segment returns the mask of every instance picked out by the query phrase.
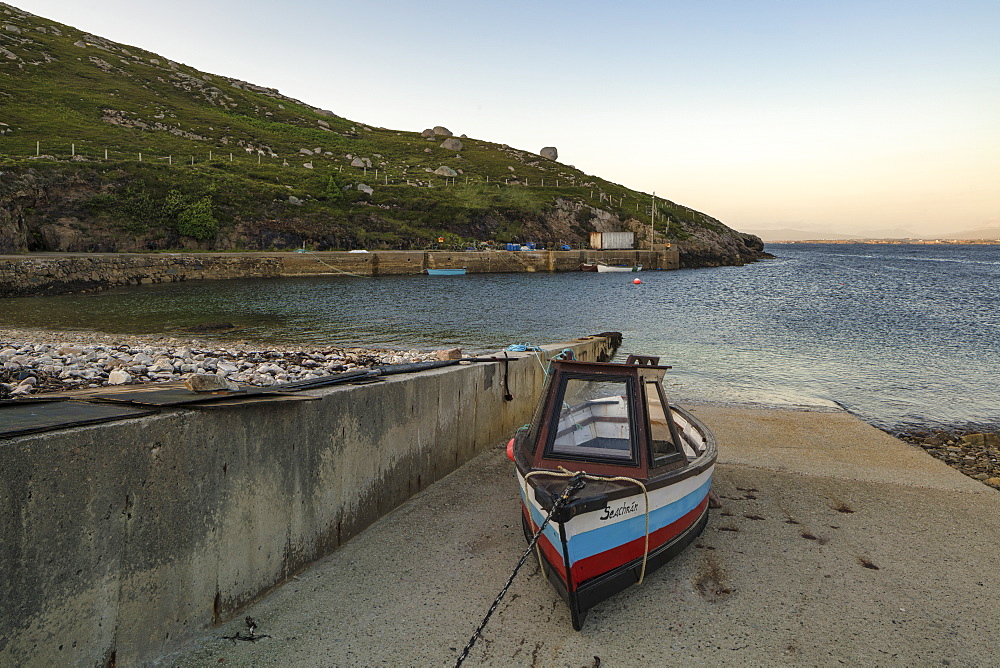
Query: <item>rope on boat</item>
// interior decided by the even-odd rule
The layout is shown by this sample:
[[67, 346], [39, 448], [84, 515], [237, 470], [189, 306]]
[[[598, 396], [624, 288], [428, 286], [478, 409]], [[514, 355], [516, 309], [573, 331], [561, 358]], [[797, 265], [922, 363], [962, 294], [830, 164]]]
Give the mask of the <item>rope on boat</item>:
[[[524, 486], [525, 502], [530, 505], [531, 501], [528, 495], [528, 479], [535, 475], [548, 475], [556, 477], [578, 477], [599, 482], [616, 481], [628, 482], [637, 485], [643, 492], [645, 504], [645, 532], [643, 560], [638, 584], [643, 583], [647, 565], [649, 550], [649, 522], [650, 508], [647, 489], [642, 481], [624, 476], [597, 476], [580, 471], [576, 472], [568, 470], [561, 466], [558, 471], [531, 471], [524, 478]], [[536, 541], [536, 549], [540, 568], [543, 568], [541, 550]], [[547, 516], [546, 524], [549, 518]]]
[[583, 487], [586, 483], [582, 475], [571, 480], [557, 499], [552, 508], [539, 528], [532, 538], [526, 550], [519, 560], [512, 573], [491, 605], [482, 621], [471, 637], [456, 661], [455, 668], [459, 668], [465, 660], [489, 620], [510, 587], [516, 575], [527, 559], [536, 545], [545, 527], [555, 513], [565, 505], [571, 495]]

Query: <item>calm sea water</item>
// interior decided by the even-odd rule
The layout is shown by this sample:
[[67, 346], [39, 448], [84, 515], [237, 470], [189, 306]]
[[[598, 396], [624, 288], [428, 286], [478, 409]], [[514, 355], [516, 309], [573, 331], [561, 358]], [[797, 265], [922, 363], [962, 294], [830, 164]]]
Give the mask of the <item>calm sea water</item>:
[[267, 343], [327, 344], [411, 348], [459, 346], [469, 351], [498, 350], [512, 343], [547, 343], [609, 330], [624, 332], [624, 351], [662, 355], [662, 363], [671, 364], [670, 389], [677, 398], [820, 406], [840, 405], [881, 428], [1000, 424], [1000, 246], [858, 245], [769, 245], [776, 259], [745, 266], [668, 272], [642, 272], [642, 285], [633, 285], [634, 274], [578, 273], [358, 278], [342, 277], [180, 283], [123, 289], [88, 295], [0, 300], [0, 325], [145, 333], [170, 332], [206, 322], [229, 321], [240, 327], [230, 338]]

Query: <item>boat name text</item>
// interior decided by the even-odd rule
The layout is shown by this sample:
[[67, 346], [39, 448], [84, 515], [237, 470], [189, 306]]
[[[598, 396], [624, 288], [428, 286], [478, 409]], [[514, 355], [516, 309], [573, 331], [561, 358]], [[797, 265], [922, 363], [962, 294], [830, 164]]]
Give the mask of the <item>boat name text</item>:
[[638, 502], [634, 502], [630, 503], [626, 503], [619, 507], [612, 510], [609, 506], [605, 506], [603, 510], [603, 515], [598, 518], [602, 520], [616, 519], [624, 515], [630, 514], [638, 511], [639, 507]]

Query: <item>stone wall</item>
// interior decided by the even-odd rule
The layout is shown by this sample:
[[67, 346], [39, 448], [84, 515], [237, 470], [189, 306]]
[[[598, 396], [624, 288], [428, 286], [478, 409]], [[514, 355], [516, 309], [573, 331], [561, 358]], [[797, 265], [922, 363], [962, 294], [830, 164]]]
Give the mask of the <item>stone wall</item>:
[[193, 280], [276, 277], [294, 275], [345, 274], [365, 276], [419, 274], [430, 268], [465, 268], [470, 273], [488, 273], [578, 271], [582, 262], [641, 264], [647, 269], [678, 269], [678, 251], [583, 251], [461, 252], [380, 251], [367, 253], [334, 252], [282, 253], [104, 254], [44, 254], [0, 256], [0, 297], [26, 296], [100, 290], [118, 286]]
[[[171, 651], [190, 634], [239, 614], [240, 609], [351, 538], [381, 516], [487, 448], [500, 445], [530, 418], [545, 374], [534, 353], [510, 353], [509, 386], [514, 400], [505, 402], [504, 369], [501, 363], [478, 363], [394, 377], [376, 384], [312, 390], [318, 400], [219, 407], [209, 410], [167, 408], [157, 415], [0, 440], [0, 666], [134, 666]], [[604, 335], [548, 346], [544, 357], [570, 346], [582, 360], [608, 359], [617, 341]]]
[[282, 275], [284, 265], [278, 256], [248, 254], [42, 254], [38, 255], [0, 257], [0, 297], [24, 296], [100, 290], [118, 286], [158, 283], [188, 280], [227, 279], [254, 277], [276, 277]]

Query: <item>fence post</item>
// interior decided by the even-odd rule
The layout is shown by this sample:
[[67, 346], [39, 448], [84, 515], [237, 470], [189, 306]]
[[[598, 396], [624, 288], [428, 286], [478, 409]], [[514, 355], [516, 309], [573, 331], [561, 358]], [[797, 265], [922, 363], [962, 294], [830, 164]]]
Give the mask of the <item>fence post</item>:
[[168, 156], [168, 165], [172, 165], [172, 156]]
[[142, 153], [140, 152], [139, 151], [138, 156], [139, 162], [142, 162]]
[[209, 161], [211, 162], [213, 158], [213, 154], [211, 150], [209, 152]]
[[36, 157], [39, 156], [40, 156], [40, 141], [36, 141]]
[[104, 150], [104, 159], [107, 160], [108, 160], [108, 151], [106, 147]]
[[230, 153], [230, 161], [232, 164], [233, 160], [233, 155], [231, 151]]
[[71, 156], [74, 156], [75, 158], [75, 143], [71, 143]]

